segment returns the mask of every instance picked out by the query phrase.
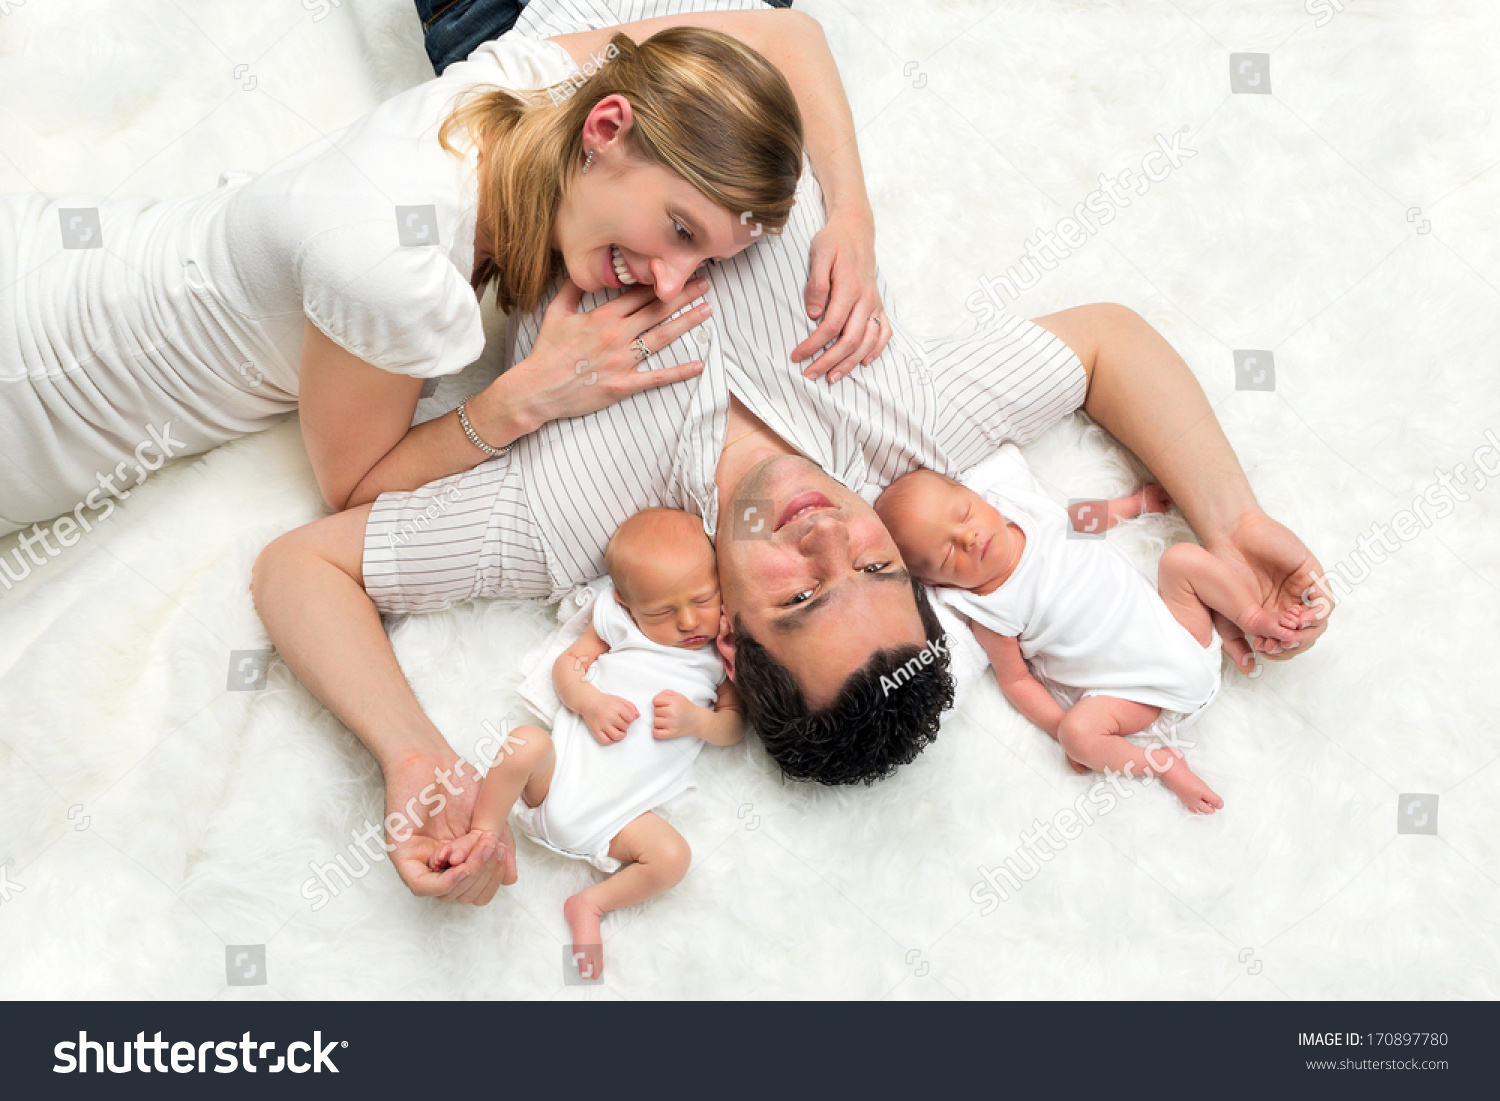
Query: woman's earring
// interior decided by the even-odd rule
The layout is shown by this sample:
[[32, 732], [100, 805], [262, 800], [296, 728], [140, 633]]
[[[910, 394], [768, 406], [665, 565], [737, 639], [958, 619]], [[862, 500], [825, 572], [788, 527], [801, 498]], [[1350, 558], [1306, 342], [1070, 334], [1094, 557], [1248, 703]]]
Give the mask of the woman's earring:
[[592, 162], [594, 155], [593, 150], [588, 150], [585, 162], [583, 166], [582, 173], [586, 175]]

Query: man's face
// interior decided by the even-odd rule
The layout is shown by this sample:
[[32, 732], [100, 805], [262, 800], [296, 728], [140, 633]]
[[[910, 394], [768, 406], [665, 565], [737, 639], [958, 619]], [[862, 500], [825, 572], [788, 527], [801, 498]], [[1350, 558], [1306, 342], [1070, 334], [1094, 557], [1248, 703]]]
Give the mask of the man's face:
[[739, 617], [745, 629], [796, 677], [812, 709], [829, 705], [848, 676], [865, 664], [876, 650], [926, 642], [906, 568], [891, 536], [868, 504], [800, 456], [777, 456], [753, 466], [733, 491], [730, 515], [720, 517], [717, 546], [726, 623], [720, 642], [727, 664], [733, 665], [733, 637], [727, 626]]

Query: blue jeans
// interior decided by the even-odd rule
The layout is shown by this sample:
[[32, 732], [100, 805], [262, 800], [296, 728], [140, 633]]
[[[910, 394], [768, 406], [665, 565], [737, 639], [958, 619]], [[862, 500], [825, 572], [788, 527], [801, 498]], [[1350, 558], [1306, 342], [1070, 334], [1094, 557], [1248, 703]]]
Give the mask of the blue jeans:
[[[462, 60], [481, 44], [504, 34], [512, 28], [528, 0], [414, 0], [423, 27], [425, 47], [436, 73], [440, 75], [449, 64]], [[792, 7], [792, 0], [765, 0], [772, 7]]]

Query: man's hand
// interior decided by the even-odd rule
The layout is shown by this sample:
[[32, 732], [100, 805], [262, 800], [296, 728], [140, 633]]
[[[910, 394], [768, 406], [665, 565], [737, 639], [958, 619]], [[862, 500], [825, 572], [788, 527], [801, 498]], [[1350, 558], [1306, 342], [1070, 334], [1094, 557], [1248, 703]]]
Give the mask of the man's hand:
[[496, 857], [499, 844], [487, 840], [466, 853], [466, 859], [439, 872], [431, 870], [435, 856], [449, 843], [468, 834], [481, 779], [473, 766], [455, 756], [438, 757], [418, 754], [406, 758], [386, 771], [386, 811], [387, 843], [396, 846], [390, 857], [397, 872], [415, 896], [479, 905], [488, 904], [501, 884], [501, 866]]
[[804, 376], [814, 379], [826, 375], [832, 384], [860, 365], [867, 365], [884, 349], [892, 334], [876, 284], [873, 221], [871, 216], [831, 212], [823, 229], [813, 238], [810, 249], [810, 275], [804, 298], [809, 317], [820, 321], [813, 333], [790, 353], [794, 363], [811, 357], [826, 344], [834, 342], [822, 355], [804, 368]]
[[639, 716], [639, 712], [631, 702], [621, 697], [601, 693], [598, 700], [591, 706], [587, 714], [582, 715], [588, 728], [601, 745], [611, 745], [623, 740], [631, 723]]
[[1248, 515], [1230, 529], [1224, 539], [1204, 546], [1250, 584], [1262, 608], [1279, 616], [1296, 611], [1302, 623], [1299, 642], [1288, 644], [1260, 636], [1248, 641], [1241, 630], [1215, 611], [1214, 622], [1224, 641], [1223, 648], [1245, 674], [1254, 671], [1251, 649], [1271, 660], [1283, 660], [1310, 649], [1326, 628], [1333, 606], [1330, 596], [1314, 584], [1324, 573], [1317, 559], [1288, 528], [1261, 512]]

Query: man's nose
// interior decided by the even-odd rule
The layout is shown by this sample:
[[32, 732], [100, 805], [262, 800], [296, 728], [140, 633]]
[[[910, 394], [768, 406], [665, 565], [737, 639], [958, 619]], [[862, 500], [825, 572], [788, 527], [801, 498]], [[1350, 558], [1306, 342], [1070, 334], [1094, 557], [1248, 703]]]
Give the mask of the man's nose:
[[649, 263], [656, 297], [664, 301], [679, 294], [696, 269], [697, 264], [694, 258], [690, 256], [669, 259], [655, 258]]
[[848, 540], [847, 528], [841, 519], [826, 512], [821, 512], [814, 516], [808, 530], [799, 542], [802, 553], [815, 557], [822, 556], [833, 557], [841, 554]]

